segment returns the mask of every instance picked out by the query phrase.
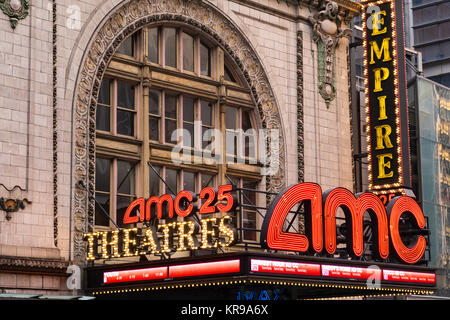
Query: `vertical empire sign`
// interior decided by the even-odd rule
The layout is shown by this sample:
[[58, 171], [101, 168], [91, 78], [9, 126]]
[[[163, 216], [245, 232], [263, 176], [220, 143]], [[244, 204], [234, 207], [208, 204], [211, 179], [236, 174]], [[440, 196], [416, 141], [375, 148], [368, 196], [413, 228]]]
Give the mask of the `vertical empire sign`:
[[408, 123], [405, 58], [403, 18], [403, 6], [401, 0], [364, 1], [363, 16], [363, 34], [366, 107], [368, 130], [368, 149], [369, 189], [373, 192], [379, 194], [388, 194], [405, 193], [405, 189], [411, 189]]

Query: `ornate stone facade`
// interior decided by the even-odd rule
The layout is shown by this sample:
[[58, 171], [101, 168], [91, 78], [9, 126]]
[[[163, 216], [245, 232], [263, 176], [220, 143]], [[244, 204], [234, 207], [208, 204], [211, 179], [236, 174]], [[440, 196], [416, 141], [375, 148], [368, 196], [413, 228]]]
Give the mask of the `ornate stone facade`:
[[[25, 273], [53, 271], [64, 292], [64, 268], [68, 263], [83, 263], [85, 244], [82, 234], [92, 230], [95, 206], [92, 196], [95, 190], [96, 108], [100, 85], [106, 69], [117, 49], [126, 37], [141, 28], [164, 22], [185, 26], [194, 29], [221, 47], [246, 81], [263, 128], [280, 130], [281, 142], [276, 150], [267, 142], [268, 156], [278, 153], [278, 172], [265, 180], [266, 191], [276, 192], [298, 181], [315, 181], [326, 187], [341, 186], [351, 188], [352, 178], [348, 101], [348, 71], [336, 73], [334, 80], [336, 94], [329, 107], [320, 96], [317, 83], [320, 71], [317, 65], [317, 45], [314, 41], [314, 18], [327, 7], [324, 1], [191, 0], [116, 0], [72, 1], [70, 5], [52, 1], [33, 2], [5, 0], [0, 3], [10, 9], [28, 9], [14, 23], [8, 15], [0, 14], [0, 131], [0, 198], [26, 200], [31, 202], [7, 219], [4, 213], [0, 216], [0, 258], [8, 273], [16, 267]], [[352, 17], [358, 14], [359, 5], [349, 0], [336, 0], [338, 11], [334, 13], [344, 29]], [[340, 41], [334, 48], [334, 68], [347, 68], [346, 41]], [[21, 281], [18, 275], [14, 281], [0, 277], [0, 287], [18, 291]], [[32, 290], [45, 290], [37, 286]]]
[[[267, 129], [282, 129], [279, 109], [264, 69], [250, 44], [234, 25], [222, 14], [211, 6], [202, 1], [183, 1], [179, 0], [157, 1], [140, 0], [128, 2], [110, 14], [101, 28], [96, 34], [82, 66], [77, 94], [74, 124], [76, 141], [75, 156], [75, 181], [82, 181], [89, 191], [87, 192], [78, 183], [74, 194], [74, 215], [75, 219], [74, 242], [74, 253], [76, 257], [82, 257], [84, 253], [83, 233], [92, 230], [94, 206], [93, 200], [88, 198], [88, 193], [94, 194], [95, 130], [95, 115], [96, 101], [101, 80], [106, 67], [122, 40], [139, 28], [153, 23], [174, 22], [197, 28], [214, 38], [235, 61], [244, 75], [250, 87], [260, 115], [263, 127]], [[274, 165], [278, 168], [278, 173], [270, 177], [267, 183], [267, 191], [274, 192], [280, 191], [285, 185], [284, 173], [285, 163], [285, 144], [280, 142], [278, 150], [271, 150], [272, 145], [269, 140], [267, 148], [268, 152], [278, 154], [279, 163]], [[284, 141], [283, 135], [280, 141]]]

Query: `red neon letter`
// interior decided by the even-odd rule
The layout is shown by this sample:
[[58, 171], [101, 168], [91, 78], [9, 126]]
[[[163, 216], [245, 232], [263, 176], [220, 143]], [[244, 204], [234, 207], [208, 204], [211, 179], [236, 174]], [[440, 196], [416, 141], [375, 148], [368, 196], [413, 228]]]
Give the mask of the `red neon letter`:
[[377, 220], [378, 246], [378, 252], [381, 258], [387, 258], [389, 253], [388, 230], [388, 223], [385, 209], [382, 202], [376, 195], [369, 193], [362, 194], [356, 199], [354, 195], [348, 190], [343, 188], [334, 188], [324, 193], [325, 235], [325, 245], [328, 253], [333, 254], [336, 249], [336, 212], [339, 207], [343, 209], [348, 227], [347, 242], [347, 249], [349, 253], [357, 256], [361, 256], [363, 252], [363, 216], [365, 211], [369, 212], [372, 222], [375, 216]]
[[419, 236], [415, 245], [411, 248], [404, 245], [399, 232], [399, 219], [403, 213], [409, 212], [414, 216], [419, 228], [423, 229], [426, 224], [425, 218], [421, 209], [414, 199], [405, 196], [401, 196], [393, 199], [387, 206], [387, 211], [389, 216], [391, 241], [396, 252], [400, 259], [410, 264], [414, 264], [422, 258], [426, 248], [426, 241], [423, 236]]
[[263, 246], [273, 249], [306, 252], [309, 248], [309, 242], [308, 237], [304, 235], [285, 232], [282, 231], [284, 222], [290, 210], [298, 203], [302, 201], [309, 201], [311, 204], [305, 203], [305, 217], [311, 216], [311, 232], [310, 236], [313, 248], [316, 252], [320, 252], [323, 247], [322, 214], [322, 193], [319, 185], [312, 183], [301, 183], [293, 186], [286, 189], [275, 198], [269, 208], [264, 219], [261, 232], [261, 242]]
[[[130, 224], [137, 223], [139, 220], [142, 221], [144, 220], [145, 204], [145, 199], [143, 198], [139, 198], [135, 200], [128, 206], [128, 207], [124, 215], [123, 222], [125, 224]], [[130, 217], [130, 215], [132, 211], [136, 206], [139, 206], [139, 209], [140, 217], [136, 216]]]
[[233, 195], [229, 193], [232, 189], [232, 185], [230, 183], [229, 185], [225, 185], [219, 186], [218, 191], [217, 200], [219, 201], [226, 200], [228, 204], [224, 205], [219, 203], [216, 207], [221, 212], [228, 212], [230, 211], [235, 207]]
[[151, 206], [152, 204], [156, 204], [157, 218], [162, 220], [163, 216], [162, 207], [163, 202], [167, 202], [167, 207], [168, 211], [167, 213], [167, 217], [165, 216], [164, 218], [173, 218], [173, 208], [174, 196], [169, 194], [166, 194], [160, 197], [154, 196], [153, 196], [148, 199], [146, 205], [146, 221], [149, 221], [151, 217]]
[[[194, 207], [195, 206], [191, 203], [196, 201], [196, 195], [193, 193], [189, 191], [181, 191], [176, 197], [174, 203], [174, 209], [178, 216], [182, 217], [186, 217], [190, 215], [192, 212]], [[180, 200], [184, 198], [188, 200], [190, 204], [188, 206], [184, 211], [180, 207]]]

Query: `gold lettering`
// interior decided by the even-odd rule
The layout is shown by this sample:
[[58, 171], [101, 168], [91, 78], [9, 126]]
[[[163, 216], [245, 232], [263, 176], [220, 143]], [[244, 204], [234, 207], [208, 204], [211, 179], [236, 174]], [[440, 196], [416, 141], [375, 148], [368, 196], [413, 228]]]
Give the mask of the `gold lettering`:
[[[134, 256], [138, 254], [138, 250], [136, 248], [136, 237], [130, 238], [130, 233], [134, 233], [134, 235], [135, 235], [137, 231], [137, 227], [132, 229], [124, 229], [123, 232], [124, 236], [123, 237], [123, 256], [126, 257]], [[130, 250], [130, 244], [131, 244], [134, 251], [132, 253]]]
[[[376, 150], [378, 150], [386, 148], [392, 148], [393, 146], [389, 137], [389, 136], [392, 132], [391, 126], [387, 125], [381, 125], [379, 126], [375, 126], [377, 141], [377, 145]], [[384, 135], [383, 133], [383, 129], [385, 130]], [[385, 143], [386, 146], [384, 146]], [[383, 143], [384, 140], [384, 144]]]
[[[119, 249], [118, 245], [119, 243], [118, 238], [119, 230], [114, 230], [116, 231], [106, 232], [107, 231], [103, 232], [100, 233], [101, 237], [102, 245], [101, 244], [102, 252], [101, 258], [103, 259], [107, 259], [111, 257], [120, 257]], [[111, 242], [108, 242], [108, 235], [111, 234], [111, 238], [112, 238]], [[111, 256], [109, 255], [109, 251], [111, 252]], [[110, 250], [107, 249], [109, 248]]]
[[216, 233], [214, 228], [209, 230], [208, 226], [208, 222], [216, 223], [217, 218], [209, 218], [207, 219], [202, 219], [201, 222], [201, 228], [202, 226], [201, 233], [202, 233], [201, 240], [202, 246], [201, 244], [201, 249], [203, 249], [217, 247], [217, 242], [213, 245], [211, 245], [209, 239], [216, 236]]
[[393, 171], [386, 173], [386, 172], [385, 168], [389, 168], [392, 166], [391, 165], [390, 161], [386, 161], [386, 158], [392, 159], [392, 154], [380, 154], [382, 155], [377, 155], [378, 161], [378, 169], [379, 173], [378, 175], [378, 179], [388, 178], [393, 177]]
[[384, 38], [382, 41], [381, 49], [378, 45], [376, 41], [371, 41], [370, 43], [371, 53], [371, 57], [370, 64], [374, 64], [375, 63], [374, 56], [374, 52], [376, 56], [379, 61], [384, 53], [383, 63], [391, 60], [390, 54], [389, 51], [389, 42], [390, 38]]
[[139, 254], [150, 254], [159, 253], [157, 241], [156, 237], [156, 231], [154, 228], [150, 228], [146, 230], [145, 235], [140, 247], [143, 248], [147, 248], [148, 246], [148, 250], [140, 251]]
[[386, 110], [386, 105], [385, 101], [387, 96], [380, 96], [378, 97], [379, 105], [379, 115], [378, 120], [383, 120], [387, 119]]
[[[185, 250], [190, 249], [196, 250], [197, 248], [195, 244], [194, 236], [193, 235], [195, 230], [195, 226], [194, 222], [190, 221], [186, 221], [182, 222], [178, 222], [178, 237], [179, 241], [177, 251]], [[188, 230], [186, 233], [185, 231], [187, 225], [188, 226]], [[185, 241], [186, 239], [188, 248], [186, 248]]]
[[384, 28], [380, 30], [380, 28], [384, 23], [384, 18], [380, 18], [380, 15], [386, 16], [386, 11], [382, 10], [384, 11], [379, 11], [372, 14], [371, 13], [372, 21], [372, 30], [373, 28], [372, 36], [373, 36], [385, 33], [387, 32], [387, 27], [384, 27]]
[[[375, 87], [373, 91], [374, 92], [378, 92], [382, 91], [381, 84], [382, 81], [386, 80], [389, 76], [389, 70], [386, 68], [376, 68], [373, 70], [374, 74], [374, 79]], [[383, 73], [382, 77], [381, 74], [381, 73]]]

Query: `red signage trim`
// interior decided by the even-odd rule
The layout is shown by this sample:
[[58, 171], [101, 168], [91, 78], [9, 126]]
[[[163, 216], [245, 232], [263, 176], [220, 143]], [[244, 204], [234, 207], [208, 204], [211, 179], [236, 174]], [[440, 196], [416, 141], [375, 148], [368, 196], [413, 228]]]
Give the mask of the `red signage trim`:
[[320, 276], [320, 264], [300, 263], [295, 262], [279, 261], [269, 260], [251, 259], [251, 264], [250, 269], [252, 272], [267, 273], [271, 273], [286, 274], [295, 275], [316, 276]]
[[211, 262], [180, 265], [173, 266], [169, 266], [169, 278], [190, 277], [210, 275], [231, 273], [235, 273], [240, 272], [240, 262], [239, 258], [234, 260], [224, 261]]
[[412, 282], [419, 283], [436, 284], [436, 275], [433, 273], [411, 272], [398, 270], [391, 270], [383, 269], [383, 280], [387, 281], [404, 282]]
[[159, 267], [139, 269], [130, 270], [126, 270], [107, 272], [103, 273], [103, 280], [104, 284], [118, 283], [125, 282], [132, 282], [143, 281], [164, 279], [167, 278], [168, 270], [167, 266]]
[[322, 269], [321, 275], [325, 277], [351, 278], [352, 279], [367, 279], [371, 278], [376, 279], [381, 279], [381, 269], [377, 268], [371, 268], [348, 266], [324, 265], [322, 265]]

